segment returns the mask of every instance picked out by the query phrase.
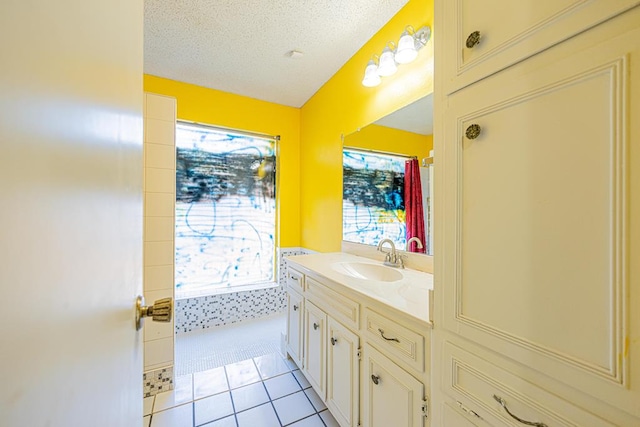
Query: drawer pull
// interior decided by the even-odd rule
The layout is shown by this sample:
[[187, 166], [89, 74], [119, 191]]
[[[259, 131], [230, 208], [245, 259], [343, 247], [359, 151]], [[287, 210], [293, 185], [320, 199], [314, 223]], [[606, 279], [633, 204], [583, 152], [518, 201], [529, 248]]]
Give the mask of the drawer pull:
[[465, 133], [466, 137], [471, 140], [476, 139], [481, 133], [481, 127], [477, 124], [472, 124], [466, 129]]
[[295, 281], [298, 281], [299, 279], [298, 277], [291, 275], [290, 278]]
[[317, 323], [313, 323], [313, 327], [315, 331], [316, 330], [319, 328], [319, 324]]
[[335, 346], [338, 341], [338, 339], [333, 337], [331, 337], [330, 342], [331, 340], [331, 344]]
[[509, 416], [521, 423], [525, 425], [533, 426], [538, 427], [548, 427], [547, 424], [539, 422], [533, 422], [524, 420], [511, 413], [508, 408], [505, 400], [497, 395], [493, 395], [493, 398], [502, 406]]
[[297, 306], [299, 305], [293, 305], [293, 310], [296, 311], [297, 311], [299, 307]]
[[470, 34], [466, 40], [466, 47], [471, 49], [480, 43], [480, 40], [481, 36], [479, 31], [475, 31]]
[[380, 380], [380, 377], [374, 374], [372, 374], [371, 377], [371, 379], [375, 385], [378, 385]]
[[394, 341], [399, 343], [400, 342], [399, 339], [395, 338], [389, 338], [384, 335], [384, 331], [380, 328], [378, 330], [380, 334], [382, 337], [383, 338], [388, 341]]

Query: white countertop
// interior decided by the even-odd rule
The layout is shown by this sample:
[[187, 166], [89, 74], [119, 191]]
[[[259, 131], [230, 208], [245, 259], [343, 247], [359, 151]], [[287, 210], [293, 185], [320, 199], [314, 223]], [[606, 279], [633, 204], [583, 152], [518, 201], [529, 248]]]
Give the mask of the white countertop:
[[286, 257], [289, 263], [305, 268], [345, 287], [383, 303], [423, 321], [430, 323], [429, 316], [429, 290], [433, 289], [433, 274], [410, 269], [394, 269], [403, 276], [397, 280], [388, 282], [358, 278], [340, 272], [342, 263], [361, 263], [382, 265], [382, 262], [342, 252], [335, 252], [293, 256]]

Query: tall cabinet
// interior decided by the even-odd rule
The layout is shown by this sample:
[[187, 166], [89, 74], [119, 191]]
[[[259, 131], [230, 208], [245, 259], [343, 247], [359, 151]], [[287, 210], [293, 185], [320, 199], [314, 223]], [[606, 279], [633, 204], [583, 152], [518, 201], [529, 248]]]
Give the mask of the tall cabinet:
[[640, 133], [640, 6], [638, 1], [435, 0], [435, 153], [439, 166], [436, 170], [435, 319], [433, 334], [433, 384], [434, 426], [640, 426]]

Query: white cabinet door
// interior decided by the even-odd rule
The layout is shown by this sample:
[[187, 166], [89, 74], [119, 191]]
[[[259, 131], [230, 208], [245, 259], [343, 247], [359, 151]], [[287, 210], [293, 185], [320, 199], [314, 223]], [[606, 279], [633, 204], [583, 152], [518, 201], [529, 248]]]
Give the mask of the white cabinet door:
[[[640, 418], [640, 359], [633, 349], [640, 350], [640, 318], [628, 309], [640, 304], [639, 233], [632, 234], [640, 225], [640, 181], [636, 175], [640, 169], [640, 132], [634, 118], [640, 117], [640, 92], [636, 86], [640, 81], [640, 7], [635, 10], [450, 96], [444, 119], [443, 175], [444, 191], [440, 199], [447, 219], [442, 228], [445, 250], [440, 255], [443, 260], [440, 279], [444, 296], [444, 328], [537, 370], [541, 380], [554, 379]], [[574, 400], [574, 392], [564, 398]]]
[[327, 405], [341, 427], [352, 427], [357, 425], [359, 409], [359, 360], [358, 356], [359, 346], [359, 337], [329, 316], [328, 321], [328, 334], [329, 342], [327, 352]]
[[424, 422], [424, 415], [422, 410], [424, 394], [424, 388], [423, 384], [367, 343], [364, 347], [363, 359], [364, 363], [362, 384], [363, 408], [363, 427], [388, 427], [392, 426], [413, 427], [422, 427]]
[[[543, 50], [548, 47], [583, 31], [639, 3], [638, 0], [562, 0], [527, 2], [508, 0], [455, 0], [442, 2], [446, 25], [439, 25], [445, 45], [443, 65], [446, 76], [445, 82], [447, 94], [465, 86]], [[474, 44], [475, 34], [479, 35], [478, 43]]]
[[303, 317], [304, 313], [303, 308], [303, 297], [296, 292], [289, 290], [287, 293], [287, 350], [289, 355], [298, 366], [299, 368], [303, 368], [303, 342], [302, 338], [303, 330]]
[[304, 350], [305, 356], [304, 372], [306, 377], [314, 389], [323, 400], [326, 400], [326, 328], [327, 316], [322, 310], [307, 300], [305, 304]]

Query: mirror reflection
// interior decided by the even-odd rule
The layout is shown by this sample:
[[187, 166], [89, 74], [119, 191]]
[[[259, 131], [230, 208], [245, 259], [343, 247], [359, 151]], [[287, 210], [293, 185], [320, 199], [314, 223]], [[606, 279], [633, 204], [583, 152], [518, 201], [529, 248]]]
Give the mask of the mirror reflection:
[[419, 100], [351, 134], [344, 137], [343, 156], [343, 240], [375, 246], [383, 239], [390, 239], [397, 249], [432, 255], [433, 206], [432, 193], [433, 162], [431, 154], [432, 146], [432, 95]]

